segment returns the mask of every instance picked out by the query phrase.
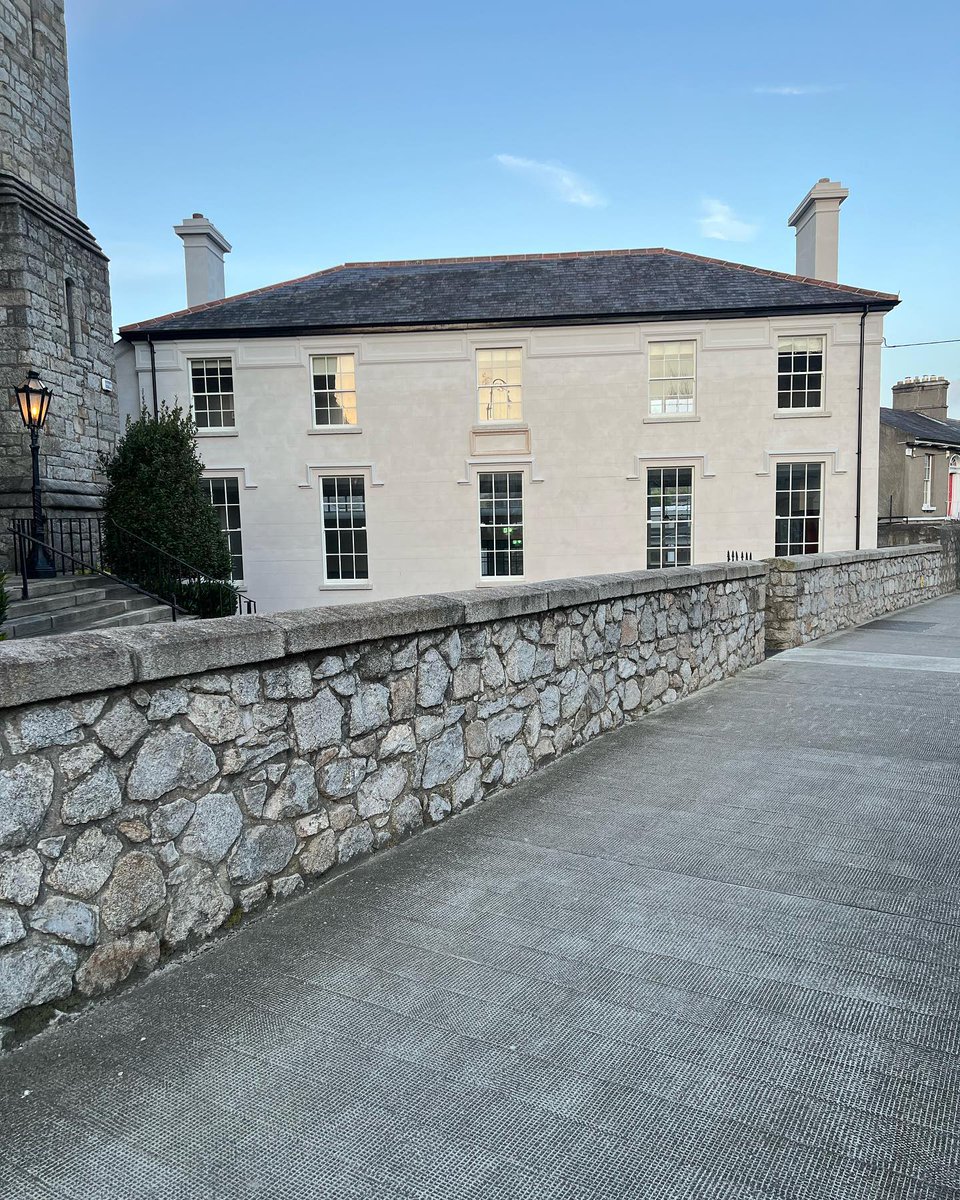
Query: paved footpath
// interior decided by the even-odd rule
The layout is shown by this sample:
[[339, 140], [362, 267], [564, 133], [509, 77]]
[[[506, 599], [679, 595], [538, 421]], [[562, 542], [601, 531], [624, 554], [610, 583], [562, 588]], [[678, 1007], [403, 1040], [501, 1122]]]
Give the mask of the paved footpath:
[[597, 742], [509, 793], [271, 913], [114, 1000], [0, 1059], [0, 1196], [5, 1200], [181, 1198], [549, 1198], [598, 1197], [924, 1200], [960, 1196], [960, 762], [960, 597], [950, 596], [770, 662]]

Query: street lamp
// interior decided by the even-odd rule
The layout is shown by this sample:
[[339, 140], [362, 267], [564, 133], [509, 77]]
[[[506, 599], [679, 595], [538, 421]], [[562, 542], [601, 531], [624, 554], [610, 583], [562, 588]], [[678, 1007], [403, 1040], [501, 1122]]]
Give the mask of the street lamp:
[[26, 382], [16, 390], [16, 397], [23, 423], [30, 431], [32, 466], [32, 499], [33, 505], [32, 540], [26, 566], [28, 576], [35, 578], [52, 578], [56, 573], [44, 543], [44, 531], [45, 521], [42, 506], [39, 454], [39, 434], [45, 423], [51, 398], [51, 392], [43, 386], [36, 372], [30, 369]]

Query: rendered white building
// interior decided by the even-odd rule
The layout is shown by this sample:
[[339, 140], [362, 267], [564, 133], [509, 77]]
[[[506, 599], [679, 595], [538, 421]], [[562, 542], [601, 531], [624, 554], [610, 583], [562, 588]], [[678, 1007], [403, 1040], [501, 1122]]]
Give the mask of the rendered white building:
[[155, 401], [192, 406], [212, 497], [233, 540], [236, 574], [263, 611], [726, 559], [729, 552], [765, 555], [875, 546], [882, 325], [897, 296], [836, 284], [838, 210], [847, 190], [820, 180], [790, 220], [797, 228], [798, 267], [820, 277], [788, 275], [667, 250], [635, 250], [347, 265], [223, 300], [223, 238], [199, 213], [179, 227], [188, 260], [189, 310], [122, 328], [117, 370], [126, 412]]

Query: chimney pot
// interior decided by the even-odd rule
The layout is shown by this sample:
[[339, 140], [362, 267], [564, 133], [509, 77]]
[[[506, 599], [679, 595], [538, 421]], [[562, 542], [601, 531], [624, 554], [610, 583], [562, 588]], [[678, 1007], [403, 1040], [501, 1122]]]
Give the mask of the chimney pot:
[[173, 229], [181, 239], [184, 245], [187, 303], [188, 309], [225, 297], [224, 256], [233, 249], [221, 232], [203, 214], [195, 213]]
[[838, 280], [839, 208], [850, 192], [839, 183], [823, 177], [814, 185], [791, 215], [787, 224], [796, 229], [796, 275], [833, 282]]

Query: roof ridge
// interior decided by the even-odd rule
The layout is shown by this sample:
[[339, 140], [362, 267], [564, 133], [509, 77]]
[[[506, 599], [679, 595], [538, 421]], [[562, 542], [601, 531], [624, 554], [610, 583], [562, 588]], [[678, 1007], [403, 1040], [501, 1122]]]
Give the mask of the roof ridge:
[[666, 255], [725, 267], [767, 277], [812, 285], [863, 297], [867, 299], [898, 300], [898, 295], [817, 279], [664, 247], [637, 248], [452, 257], [428, 259], [383, 260], [346, 262], [298, 277], [165, 314], [121, 327], [119, 333], [144, 331], [156, 324], [191, 313], [200, 313], [233, 301], [265, 294], [282, 288], [346, 270], [447, 265], [464, 265], [484, 263], [552, 261], [614, 257]]

